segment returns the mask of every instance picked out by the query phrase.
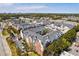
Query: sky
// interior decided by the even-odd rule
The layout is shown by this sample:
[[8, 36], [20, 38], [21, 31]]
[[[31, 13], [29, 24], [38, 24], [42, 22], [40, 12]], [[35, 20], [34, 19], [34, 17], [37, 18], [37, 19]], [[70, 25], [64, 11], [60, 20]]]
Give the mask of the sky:
[[79, 13], [79, 3], [0, 3], [0, 13]]

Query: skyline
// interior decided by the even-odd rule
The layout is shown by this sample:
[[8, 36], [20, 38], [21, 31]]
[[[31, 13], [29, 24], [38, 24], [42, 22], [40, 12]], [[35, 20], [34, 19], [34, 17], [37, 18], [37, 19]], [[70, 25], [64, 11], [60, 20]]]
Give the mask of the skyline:
[[79, 3], [0, 3], [0, 13], [79, 13]]

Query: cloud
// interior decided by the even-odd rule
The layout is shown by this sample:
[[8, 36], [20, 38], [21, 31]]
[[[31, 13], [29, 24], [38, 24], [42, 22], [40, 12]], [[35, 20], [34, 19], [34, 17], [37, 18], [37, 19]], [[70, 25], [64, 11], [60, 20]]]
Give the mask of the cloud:
[[12, 3], [0, 3], [0, 7], [5, 7], [12, 6], [14, 4]]
[[43, 9], [47, 8], [47, 6], [20, 6], [15, 8], [17, 9], [15, 10], [32, 10]]
[[48, 8], [48, 6], [44, 5], [20, 5], [16, 4], [18, 5], [11, 3], [0, 3], [0, 13], [5, 12], [33, 12], [40, 11], [40, 10]]

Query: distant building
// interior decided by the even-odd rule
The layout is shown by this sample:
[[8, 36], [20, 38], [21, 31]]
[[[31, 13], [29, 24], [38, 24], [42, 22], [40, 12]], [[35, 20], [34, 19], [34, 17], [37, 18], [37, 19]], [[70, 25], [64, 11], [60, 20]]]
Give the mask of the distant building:
[[77, 36], [79, 37], [79, 32], [77, 32]]
[[27, 43], [29, 47], [31, 47], [33, 43], [32, 40], [32, 38], [31, 37], [27, 37], [25, 38]]
[[60, 56], [75, 56], [65, 51], [61, 53]]
[[17, 36], [12, 33], [11, 32], [11, 37], [12, 39], [15, 43], [18, 48], [23, 52], [25, 52], [23, 44], [21, 42]]
[[22, 39], [23, 39], [23, 36], [22, 29], [19, 30], [20, 34], [19, 34]]
[[49, 46], [51, 42], [48, 36], [47, 37], [47, 38], [45, 42], [45, 48]]
[[75, 56], [79, 56], [79, 42], [75, 42], [68, 48], [71, 49], [67, 52], [73, 54]]
[[79, 32], [77, 32], [76, 37], [76, 41], [79, 42]]
[[35, 50], [38, 54], [42, 56], [43, 54], [43, 47], [41, 43], [41, 40], [37, 39], [35, 42], [34, 46]]

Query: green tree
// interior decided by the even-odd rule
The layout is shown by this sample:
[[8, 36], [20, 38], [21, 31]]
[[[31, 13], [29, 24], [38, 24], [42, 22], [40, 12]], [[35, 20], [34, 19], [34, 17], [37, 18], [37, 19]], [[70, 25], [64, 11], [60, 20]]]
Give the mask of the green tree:
[[[45, 50], [47, 51], [47, 55], [48, 55], [52, 54], [50, 55], [58, 55], [64, 50], [66, 50], [72, 43], [74, 39], [75, 41], [76, 34], [76, 30], [74, 28], [70, 30], [64, 34], [59, 38], [51, 43]], [[50, 54], [49, 54], [49, 53], [50, 53]]]
[[75, 26], [74, 28], [76, 31], [77, 33], [79, 30], [79, 25]]

